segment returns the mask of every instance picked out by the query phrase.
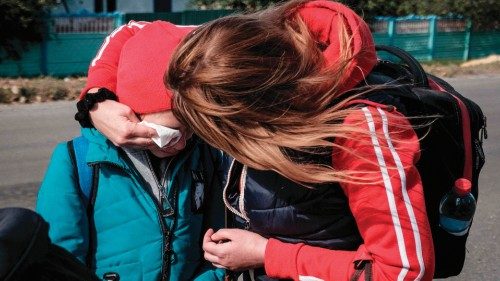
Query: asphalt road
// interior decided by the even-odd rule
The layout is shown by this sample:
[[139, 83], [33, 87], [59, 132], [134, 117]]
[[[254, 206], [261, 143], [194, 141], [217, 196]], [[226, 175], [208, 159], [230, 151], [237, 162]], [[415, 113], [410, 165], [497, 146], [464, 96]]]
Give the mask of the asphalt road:
[[[55, 143], [70, 139], [78, 134], [79, 126], [73, 119], [75, 107], [73, 102], [53, 102], [51, 103], [24, 105], [0, 105], [0, 207], [17, 206], [33, 208], [37, 190]], [[500, 280], [498, 265], [500, 258], [500, 227], [499, 223], [500, 211], [500, 115], [496, 111], [500, 106], [500, 76], [478, 76], [474, 77], [446, 79], [464, 95], [471, 98], [479, 104], [488, 118], [488, 129], [489, 137], [484, 146], [487, 162], [480, 177], [480, 196], [474, 222], [468, 242], [468, 252], [464, 269], [460, 276], [447, 279], [455, 281], [474, 280], [496, 281]]]

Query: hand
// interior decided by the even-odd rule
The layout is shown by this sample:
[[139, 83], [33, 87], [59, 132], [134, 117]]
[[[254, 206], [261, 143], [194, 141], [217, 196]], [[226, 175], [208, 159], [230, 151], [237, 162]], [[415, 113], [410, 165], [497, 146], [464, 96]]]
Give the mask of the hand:
[[149, 127], [138, 124], [140, 121], [132, 110], [127, 106], [112, 100], [106, 100], [96, 104], [89, 112], [90, 117], [96, 129], [100, 131], [104, 135], [115, 145], [121, 147], [123, 146], [135, 148], [146, 148], [154, 144], [151, 138], [152, 137], [157, 135], [155, 130]]
[[204, 236], [203, 243], [204, 256], [206, 260], [212, 263], [215, 267], [227, 269], [234, 271], [239, 271], [254, 268], [262, 267], [264, 263], [265, 250], [267, 245], [267, 239], [255, 233], [249, 231], [238, 229], [222, 229], [214, 233], [213, 229], [209, 229]]

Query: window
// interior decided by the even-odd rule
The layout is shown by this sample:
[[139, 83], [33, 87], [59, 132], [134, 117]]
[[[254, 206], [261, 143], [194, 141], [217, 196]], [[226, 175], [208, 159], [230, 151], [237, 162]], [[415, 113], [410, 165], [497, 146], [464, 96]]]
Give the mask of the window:
[[154, 12], [170, 12], [171, 10], [171, 0], [154, 0]]
[[103, 11], [103, 1], [101, 0], [94, 0], [94, 12], [97, 13], [102, 13]]
[[113, 12], [116, 11], [116, 0], [94, 0], [94, 9], [95, 13], [109, 12]]
[[107, 12], [112, 12], [116, 11], [116, 0], [106, 0], [107, 2]]

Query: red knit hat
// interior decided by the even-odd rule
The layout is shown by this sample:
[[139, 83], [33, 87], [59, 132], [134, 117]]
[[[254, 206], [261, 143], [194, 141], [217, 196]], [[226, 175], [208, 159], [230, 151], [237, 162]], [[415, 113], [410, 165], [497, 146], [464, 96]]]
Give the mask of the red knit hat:
[[351, 50], [353, 58], [349, 63], [346, 70], [343, 81], [341, 81], [342, 91], [346, 91], [351, 89], [364, 79], [376, 64], [377, 60], [375, 46], [370, 29], [364, 20], [348, 7], [336, 2], [320, 0], [306, 3], [298, 12], [308, 27], [315, 39], [328, 47], [323, 52], [326, 62], [327, 67], [336, 63], [340, 56], [339, 26], [342, 21], [348, 28], [348, 35], [352, 37], [349, 46]]
[[139, 114], [152, 113], [172, 109], [172, 93], [165, 86], [163, 82], [164, 75], [167, 69], [170, 58], [175, 49], [180, 42], [194, 27], [178, 27], [168, 22], [160, 21], [156, 21], [147, 25], [126, 42], [121, 52], [119, 64], [117, 72], [117, 83], [116, 92], [119, 102], [129, 106], [134, 112]]

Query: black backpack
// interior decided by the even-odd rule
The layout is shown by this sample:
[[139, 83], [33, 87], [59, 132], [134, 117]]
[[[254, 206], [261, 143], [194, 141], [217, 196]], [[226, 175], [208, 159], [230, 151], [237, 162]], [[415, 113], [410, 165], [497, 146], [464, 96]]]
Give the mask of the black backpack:
[[472, 184], [472, 194], [477, 201], [478, 195], [478, 177], [486, 159], [482, 150], [483, 139], [487, 139], [486, 119], [480, 107], [474, 102], [455, 91], [453, 87], [443, 80], [425, 72], [416, 59], [401, 49], [390, 46], [377, 46], [377, 51], [384, 51], [400, 59], [400, 63], [381, 59], [366, 79], [366, 84], [370, 86], [384, 84], [395, 86], [366, 94], [363, 98], [378, 103], [394, 106], [407, 117], [440, 116], [430, 125], [423, 125], [430, 120], [423, 118], [409, 118], [410, 122], [415, 126], [417, 135], [420, 139], [421, 155], [417, 167], [422, 179], [428, 218], [430, 223], [433, 238], [435, 254], [435, 269], [434, 278], [444, 278], [457, 275], [461, 272], [465, 260], [467, 233], [462, 236], [455, 236], [442, 229], [439, 225], [439, 204], [441, 199], [453, 186], [455, 181], [460, 178], [467, 178]]
[[0, 280], [9, 281], [23, 281], [27, 280], [36, 281], [60, 281], [64, 280], [83, 281], [94, 281], [99, 280], [89, 269], [68, 251], [52, 243], [48, 235], [49, 227], [48, 223], [38, 214], [33, 211], [28, 209], [11, 207], [13, 208], [0, 208]]

